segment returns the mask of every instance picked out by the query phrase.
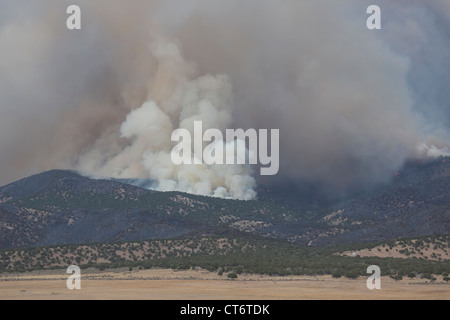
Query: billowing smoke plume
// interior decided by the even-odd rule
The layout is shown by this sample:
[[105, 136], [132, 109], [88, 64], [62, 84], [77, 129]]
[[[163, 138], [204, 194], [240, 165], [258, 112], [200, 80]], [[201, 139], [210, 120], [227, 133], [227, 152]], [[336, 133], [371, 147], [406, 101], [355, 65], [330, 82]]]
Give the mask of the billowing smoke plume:
[[[0, 6], [0, 185], [42, 170], [57, 168], [77, 169], [87, 174], [110, 177], [154, 179], [161, 190], [175, 190], [242, 199], [254, 199], [257, 176], [245, 165], [173, 165], [170, 160], [172, 130], [179, 128], [192, 130], [193, 120], [202, 120], [205, 128], [233, 128], [280, 129], [280, 173], [275, 177], [266, 178], [264, 183], [282, 183], [288, 179], [313, 181], [338, 190], [371, 185], [387, 181], [406, 159], [447, 155], [448, 141], [449, 106], [450, 6], [447, 1], [377, 1], [382, 10], [382, 30], [370, 31], [366, 28], [366, 9], [372, 2], [344, 0], [270, 1], [135, 0], [131, 1], [107, 0], [62, 1], [40, 0], [3, 0]], [[82, 9], [82, 31], [70, 31], [65, 28], [67, 6], [77, 3]]]
[[77, 166], [81, 171], [122, 178], [137, 177], [150, 177], [158, 182], [157, 188], [162, 191], [177, 190], [198, 194], [251, 200], [257, 195], [254, 191], [255, 183], [248, 167], [243, 165], [221, 165], [189, 164], [173, 165], [171, 158], [171, 152], [174, 146], [171, 140], [173, 130], [179, 128], [187, 129], [194, 137], [194, 121], [202, 121], [203, 127], [224, 130], [232, 125], [231, 113], [233, 108], [233, 102], [231, 86], [227, 77], [223, 75], [208, 75], [198, 76], [194, 68], [185, 62], [177, 45], [164, 39], [159, 38], [151, 42], [149, 55], [156, 59], [157, 66], [147, 99], [141, 106], [129, 113], [120, 128], [121, 137], [126, 139], [129, 143], [117, 152], [106, 157], [102, 154], [102, 148], [94, 148], [79, 157]]

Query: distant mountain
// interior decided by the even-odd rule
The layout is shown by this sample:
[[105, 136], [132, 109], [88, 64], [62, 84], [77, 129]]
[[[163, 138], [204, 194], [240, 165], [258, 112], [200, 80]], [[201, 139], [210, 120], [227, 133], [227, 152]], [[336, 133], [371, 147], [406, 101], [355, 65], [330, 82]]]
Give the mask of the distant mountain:
[[216, 235], [266, 237], [313, 246], [319, 246], [343, 243], [356, 243], [435, 234], [450, 234], [450, 160], [440, 159], [426, 164], [409, 164], [395, 175], [392, 183], [382, 189], [331, 205], [305, 208], [290, 205], [286, 198], [278, 196], [270, 190], [262, 189], [260, 200], [250, 201], [231, 200], [173, 192], [157, 192], [133, 185], [137, 181], [91, 179], [70, 171], [53, 170], [24, 179], [0, 188], [0, 249], [67, 244], [117, 242], [140, 240], [194, 237]]
[[450, 159], [443, 158], [432, 162], [424, 163], [410, 163], [394, 174], [393, 182], [389, 185], [380, 190], [333, 205], [333, 212], [321, 219], [328, 224], [343, 228], [347, 231], [336, 235], [334, 240], [339, 243], [359, 241], [363, 242], [393, 239], [400, 237], [412, 237], [433, 234], [450, 234]]
[[276, 219], [283, 222], [283, 215], [290, 213], [289, 209], [273, 203], [253, 201], [239, 201], [197, 196], [175, 192], [158, 192], [134, 186], [123, 182], [111, 180], [97, 180], [84, 177], [74, 172], [55, 170], [30, 177], [0, 188], [0, 248], [6, 248], [94, 242], [112, 242], [151, 239], [160, 239], [200, 235], [221, 234], [232, 234], [260, 229], [270, 225], [269, 221]]

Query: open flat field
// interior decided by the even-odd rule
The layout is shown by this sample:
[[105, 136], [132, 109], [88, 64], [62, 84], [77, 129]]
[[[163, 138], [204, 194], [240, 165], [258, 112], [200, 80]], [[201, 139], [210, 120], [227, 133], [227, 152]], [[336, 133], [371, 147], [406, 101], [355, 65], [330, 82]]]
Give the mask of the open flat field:
[[435, 282], [431, 283], [425, 279], [405, 279], [397, 282], [385, 276], [381, 280], [381, 290], [369, 290], [366, 286], [366, 278], [362, 277], [354, 280], [343, 278], [335, 279], [330, 276], [317, 276], [274, 277], [255, 275], [242, 275], [236, 280], [228, 280], [226, 276], [222, 276], [202, 270], [176, 271], [160, 269], [133, 271], [117, 270], [101, 272], [86, 272], [81, 274], [81, 290], [68, 290], [66, 286], [67, 275], [63, 271], [52, 271], [17, 274], [0, 274], [0, 299], [25, 300], [37, 299], [42, 300], [111, 300], [141, 299], [160, 300], [206, 300], [210, 299], [247, 300], [270, 300], [333, 299], [413, 299], [450, 300], [450, 284], [443, 282], [440, 276]]

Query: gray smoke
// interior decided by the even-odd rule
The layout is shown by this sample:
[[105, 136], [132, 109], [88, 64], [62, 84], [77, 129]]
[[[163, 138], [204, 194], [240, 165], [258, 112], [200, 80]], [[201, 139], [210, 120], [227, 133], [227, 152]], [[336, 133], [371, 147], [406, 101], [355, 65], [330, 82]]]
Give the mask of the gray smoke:
[[[377, 1], [382, 10], [382, 30], [369, 31], [366, 27], [368, 1], [264, 1], [138, 0], [130, 1], [92, 0], [88, 1], [4, 0], [0, 6], [0, 185], [39, 171], [56, 168], [76, 169], [85, 173], [118, 178], [148, 178], [157, 180], [159, 190], [174, 190], [242, 199], [254, 199], [257, 175], [247, 166], [172, 166], [169, 156], [171, 148], [170, 133], [177, 128], [191, 128], [194, 120], [202, 120], [206, 127], [222, 129], [231, 128], [280, 129], [280, 174], [264, 179], [266, 183], [281, 183], [286, 178], [313, 181], [338, 190], [386, 182], [407, 159], [448, 155], [449, 94], [450, 4], [446, 1]], [[78, 4], [82, 11], [82, 31], [68, 31], [65, 26], [67, 16], [64, 10], [71, 4]]]

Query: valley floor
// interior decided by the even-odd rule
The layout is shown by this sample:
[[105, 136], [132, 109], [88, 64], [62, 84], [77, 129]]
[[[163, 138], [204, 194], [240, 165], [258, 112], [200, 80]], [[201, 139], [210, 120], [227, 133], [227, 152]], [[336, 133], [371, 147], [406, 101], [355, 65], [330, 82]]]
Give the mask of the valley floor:
[[357, 300], [368, 299], [409, 299], [450, 300], [450, 284], [444, 282], [440, 275], [435, 282], [431, 282], [426, 279], [404, 279], [400, 281], [396, 281], [388, 277], [381, 277], [381, 290], [369, 290], [366, 286], [367, 278], [363, 277], [352, 280], [345, 278], [336, 279], [329, 276], [300, 276], [278, 277], [255, 275], [239, 275], [239, 279], [233, 280], [227, 279], [226, 275], [220, 276], [215, 273], [202, 270], [177, 271], [162, 269], [138, 270], [129, 271], [123, 270], [88, 271], [81, 274], [81, 290], [68, 290], [66, 286], [67, 275], [64, 270], [34, 272], [18, 274], [0, 274], [0, 300], [134, 300], [138, 299], [153, 300], [270, 300], [335, 299]]

